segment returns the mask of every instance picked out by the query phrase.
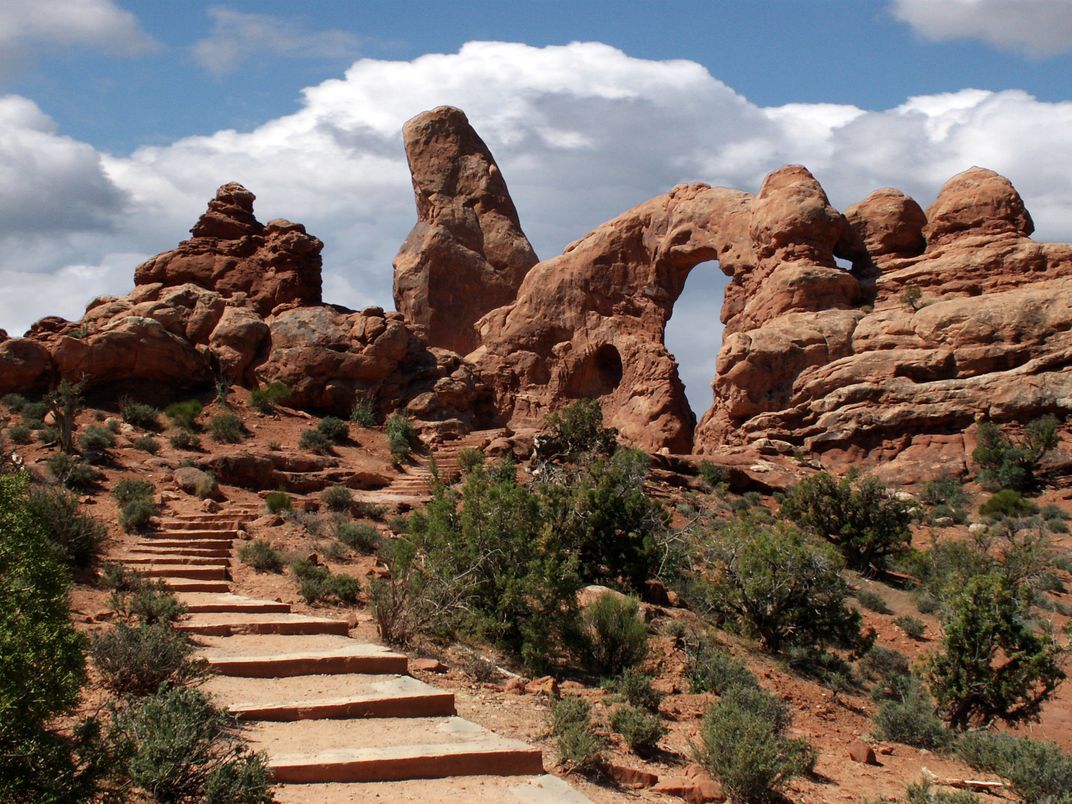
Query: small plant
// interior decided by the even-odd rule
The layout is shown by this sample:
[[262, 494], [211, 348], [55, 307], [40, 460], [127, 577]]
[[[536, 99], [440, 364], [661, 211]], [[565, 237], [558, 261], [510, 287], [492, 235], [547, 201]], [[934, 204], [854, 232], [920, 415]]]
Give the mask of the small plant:
[[375, 411], [374, 407], [370, 401], [366, 400], [360, 400], [355, 403], [350, 415], [350, 420], [359, 426], [366, 429], [375, 427], [377, 423]]
[[360, 593], [360, 581], [356, 578], [345, 573], [332, 574], [329, 569], [304, 560], [292, 564], [291, 569], [299, 583], [299, 593], [307, 604], [312, 605], [333, 597], [342, 604], [351, 605], [356, 602]]
[[923, 614], [931, 614], [939, 610], [941, 604], [936, 597], [927, 589], [923, 589], [918, 592], [915, 599], [917, 610]]
[[209, 431], [213, 440], [222, 444], [231, 444], [240, 443], [245, 436], [246, 431], [239, 417], [232, 412], [225, 412], [213, 416], [209, 423]]
[[1026, 493], [1039, 487], [1038, 470], [1045, 456], [1057, 446], [1057, 419], [1050, 414], [1026, 424], [1021, 439], [1014, 439], [1004, 432], [997, 424], [990, 422], [980, 425], [977, 435], [977, 442], [972, 454], [973, 459], [980, 469], [978, 479], [981, 485], [993, 489], [1010, 489]]
[[238, 553], [240, 561], [251, 566], [256, 572], [269, 572], [278, 573], [282, 572], [285, 565], [285, 560], [282, 554], [271, 547], [267, 541], [259, 539], [241, 545]]
[[594, 730], [591, 722], [590, 705], [579, 697], [564, 697], [551, 707], [552, 733], [556, 738], [560, 762], [573, 770], [583, 773], [591, 772], [599, 768], [602, 764], [605, 745], [603, 740]]
[[631, 706], [640, 707], [656, 714], [664, 695], [652, 687], [652, 677], [634, 668], [627, 668], [619, 677], [612, 682], [611, 688], [621, 696]]
[[196, 427], [196, 421], [203, 409], [201, 402], [193, 399], [174, 403], [166, 408], [165, 415], [171, 420], [174, 425], [182, 430], [193, 431]]
[[[67, 380], [61, 380], [57, 388], [48, 395], [46, 404], [53, 417], [54, 422], [59, 432], [60, 447], [63, 452], [71, 453], [73, 446], [74, 419], [82, 403], [82, 392], [83, 388], [81, 383], [72, 383]], [[23, 410], [24, 422], [29, 414], [34, 405], [27, 405]], [[41, 413], [40, 418], [45, 414]]]
[[326, 455], [331, 454], [334, 442], [327, 436], [318, 430], [310, 428], [303, 431], [299, 438], [299, 447], [317, 454]]
[[56, 547], [63, 561], [73, 567], [83, 569], [92, 567], [98, 560], [102, 546], [107, 537], [107, 529], [103, 524], [84, 512], [77, 498], [62, 490], [43, 487], [31, 487], [28, 493], [26, 503], [28, 510], [44, 527], [51, 541]]
[[86, 428], [79, 438], [79, 447], [84, 456], [93, 463], [99, 460], [110, 448], [114, 447], [116, 442], [114, 434], [106, 428], [94, 425]]
[[906, 308], [914, 312], [919, 310], [922, 297], [922, 291], [918, 286], [912, 285], [907, 285], [903, 288], [899, 297], [900, 303]]
[[687, 673], [693, 693], [712, 692], [722, 696], [728, 690], [737, 686], [758, 687], [758, 681], [745, 664], [709, 640], [704, 640], [690, 658]]
[[658, 741], [665, 735], [666, 730], [659, 718], [648, 711], [631, 706], [623, 706], [616, 710], [611, 719], [611, 728], [621, 736], [629, 748], [636, 753], [641, 754], [650, 752], [656, 748]]
[[0, 397], [0, 404], [2, 404], [14, 413], [20, 412], [28, 403], [28, 400], [20, 394], [16, 393], [8, 393]]
[[116, 483], [112, 491], [113, 496], [121, 505], [136, 499], [151, 499], [155, 492], [154, 486], [148, 481], [136, 478], [123, 478]]
[[155, 431], [160, 430], [159, 411], [153, 406], [122, 397], [119, 401], [120, 411], [123, 418], [127, 423], [148, 430]]
[[119, 613], [125, 617], [137, 619], [146, 624], [161, 623], [173, 623], [186, 613], [186, 608], [163, 582], [159, 580], [150, 581], [139, 578], [134, 587], [126, 592], [114, 592], [112, 596], [112, 606]]
[[1035, 512], [1035, 506], [1019, 492], [1008, 488], [996, 492], [979, 507], [979, 514], [994, 519], [1011, 518], [1026, 516]]
[[21, 424], [7, 428], [6, 433], [7, 438], [13, 443], [21, 445], [29, 444], [32, 439], [32, 428], [26, 425]]
[[632, 598], [620, 598], [617, 594], [607, 593], [598, 597], [581, 612], [581, 626], [580, 649], [585, 664], [589, 669], [603, 677], [617, 676], [626, 669], [637, 665], [645, 659], [648, 651], [646, 626], [638, 614], [639, 605], [637, 600]]
[[46, 460], [46, 465], [54, 480], [70, 490], [87, 491], [92, 490], [100, 477], [100, 473], [88, 463], [62, 451], [51, 455]]
[[365, 523], [357, 523], [342, 521], [336, 525], [335, 535], [339, 542], [356, 551], [365, 554], [373, 554], [378, 548], [381, 542], [379, 531], [372, 525]]
[[317, 425], [316, 429], [333, 443], [338, 443], [346, 440], [349, 434], [349, 425], [343, 420], [333, 416], [326, 416]]
[[735, 801], [761, 802], [776, 800], [777, 794], [793, 777], [810, 771], [815, 763], [815, 750], [804, 740], [787, 738], [785, 733], [790, 723], [789, 709], [782, 701], [757, 688], [738, 686], [730, 689], [704, 716], [700, 731], [700, 743], [696, 748], [696, 758], [707, 771], [720, 782], [724, 792]]
[[120, 523], [126, 532], [133, 532], [145, 529], [156, 512], [156, 506], [153, 500], [154, 488], [150, 482], [140, 479], [124, 478], [116, 483], [112, 493], [121, 506], [120, 517]]
[[136, 449], [155, 455], [159, 452], [160, 446], [160, 442], [155, 438], [149, 435], [145, 435], [135, 439], [132, 443]]
[[933, 523], [943, 518], [947, 518], [956, 524], [962, 524], [967, 521], [967, 513], [966, 508], [969, 498], [959, 477], [947, 476], [930, 480], [924, 483], [920, 495], [920, 500], [930, 508], [929, 520]]
[[171, 435], [169, 441], [172, 447], [180, 450], [197, 451], [201, 449], [201, 445], [200, 438], [192, 431], [183, 429], [176, 432]]
[[418, 441], [416, 433], [409, 419], [404, 414], [397, 412], [388, 417], [385, 430], [391, 455], [395, 462], [400, 463], [409, 457]]
[[321, 500], [329, 510], [339, 512], [347, 512], [353, 507], [353, 498], [351, 492], [347, 487], [340, 485], [335, 485], [324, 490], [321, 494]]
[[267, 494], [265, 498], [265, 503], [268, 511], [273, 514], [277, 514], [292, 510], [292, 499], [288, 493], [281, 491], [274, 491]]
[[871, 590], [865, 589], [861, 589], [855, 593], [856, 599], [863, 608], [882, 614], [891, 614], [892, 612], [881, 595]]
[[251, 405], [260, 412], [267, 414], [274, 412], [275, 406], [284, 402], [292, 393], [291, 389], [283, 383], [277, 381], [271, 383], [267, 386], [254, 388], [251, 392], [250, 399]]
[[370, 607], [380, 638], [389, 645], [405, 645], [410, 641], [414, 628], [410, 609], [407, 585], [393, 576], [387, 580], [373, 578], [370, 588]]
[[42, 426], [44, 416], [49, 412], [50, 408], [49, 403], [44, 401], [26, 403], [21, 409], [22, 422], [32, 428]]
[[956, 747], [957, 754], [974, 769], [996, 774], [1009, 780], [1017, 794], [1025, 801], [1064, 801], [1072, 787], [1072, 757], [1066, 754], [1055, 743], [990, 732], [968, 732], [961, 737]]
[[204, 674], [204, 664], [190, 660], [194, 647], [186, 636], [166, 623], [142, 624], [135, 627], [121, 622], [114, 628], [93, 640], [91, 651], [105, 687], [117, 694], [142, 696], [155, 694], [166, 682], [183, 684]]
[[894, 624], [913, 640], [923, 640], [925, 633], [925, 624], [919, 619], [909, 615], [904, 615], [895, 619]]
[[[905, 804], [981, 804], [981, 800], [971, 792], [958, 790], [951, 792], [933, 789], [934, 785], [929, 778], [924, 777], [919, 782], [911, 783], [905, 788]], [[883, 798], [879, 801], [884, 804], [887, 799]]]
[[894, 685], [894, 698], [881, 704], [874, 716], [874, 735], [877, 739], [900, 743], [930, 750], [943, 750], [950, 745], [953, 736], [934, 713], [934, 701], [926, 694], [917, 678], [903, 675]]
[[727, 482], [727, 476], [724, 469], [706, 460], [700, 463], [699, 470], [700, 476], [704, 482], [710, 489], [714, 489]]
[[483, 466], [486, 457], [482, 451], [472, 447], [466, 447], [458, 451], [457, 458], [459, 468], [463, 474], [468, 474], [478, 467]]
[[617, 447], [617, 430], [603, 427], [603, 414], [599, 399], [584, 398], [547, 417], [545, 424], [547, 433], [540, 436], [542, 442], [537, 451], [544, 460], [574, 462], [585, 454], [609, 456]]

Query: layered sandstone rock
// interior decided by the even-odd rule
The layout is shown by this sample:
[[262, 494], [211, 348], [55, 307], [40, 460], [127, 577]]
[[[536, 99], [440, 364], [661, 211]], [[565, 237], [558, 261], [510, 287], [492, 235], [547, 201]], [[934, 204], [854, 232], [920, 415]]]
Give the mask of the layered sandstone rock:
[[159, 283], [170, 286], [191, 283], [229, 298], [242, 294], [255, 313], [264, 316], [282, 304], [318, 304], [321, 300], [321, 251], [324, 244], [317, 238], [307, 234], [303, 225], [279, 219], [263, 225], [253, 216], [254, 195], [239, 184], [231, 182], [220, 187], [205, 213], [191, 230], [192, 238], [179, 244], [176, 249], [157, 255], [138, 267], [135, 272], [135, 285]]
[[512, 301], [526, 273], [538, 260], [521, 227], [505, 182], [493, 156], [460, 110], [444, 106], [414, 117], [403, 127], [403, 139], [413, 181], [418, 220], [394, 260], [394, 297], [397, 308], [430, 345], [466, 354], [479, 344], [473, 324], [488, 311]]

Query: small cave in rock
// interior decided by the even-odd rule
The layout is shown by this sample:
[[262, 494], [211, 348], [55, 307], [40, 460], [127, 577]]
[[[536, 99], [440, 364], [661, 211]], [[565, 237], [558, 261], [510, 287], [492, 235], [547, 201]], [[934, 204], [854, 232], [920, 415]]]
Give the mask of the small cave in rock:
[[586, 354], [567, 381], [565, 391], [570, 398], [592, 398], [604, 396], [614, 391], [620, 385], [623, 375], [623, 366], [621, 357], [617, 348], [610, 344], [605, 344]]

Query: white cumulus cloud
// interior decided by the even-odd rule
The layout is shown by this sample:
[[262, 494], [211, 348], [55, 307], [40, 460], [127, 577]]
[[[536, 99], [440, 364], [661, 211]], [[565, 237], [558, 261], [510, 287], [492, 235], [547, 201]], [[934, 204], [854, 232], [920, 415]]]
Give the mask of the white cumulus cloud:
[[1002, 49], [1020, 52], [1033, 57], [1045, 57], [1072, 50], [1072, 3], [1068, 0], [894, 0], [892, 13], [926, 38], [934, 40], [946, 40], [962, 38], [976, 38]]

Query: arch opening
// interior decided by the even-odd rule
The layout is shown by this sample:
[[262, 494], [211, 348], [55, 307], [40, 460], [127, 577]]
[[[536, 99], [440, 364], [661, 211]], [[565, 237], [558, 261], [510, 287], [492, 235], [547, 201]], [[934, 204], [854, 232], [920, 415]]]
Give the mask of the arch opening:
[[623, 365], [620, 353], [616, 347], [610, 344], [604, 344], [585, 355], [569, 377], [565, 387], [565, 394], [571, 398], [597, 398], [611, 393], [619, 387], [623, 377]]
[[674, 305], [664, 332], [664, 343], [677, 362], [679, 375], [684, 384], [687, 400], [698, 422], [711, 406], [713, 399], [711, 385], [716, 374], [717, 356], [722, 344], [723, 326], [719, 317], [729, 279], [722, 274], [717, 259], [697, 264], [688, 274], [682, 291]]

